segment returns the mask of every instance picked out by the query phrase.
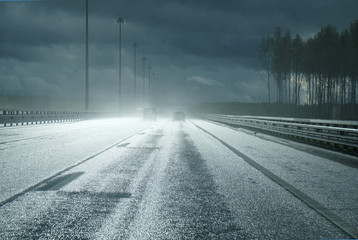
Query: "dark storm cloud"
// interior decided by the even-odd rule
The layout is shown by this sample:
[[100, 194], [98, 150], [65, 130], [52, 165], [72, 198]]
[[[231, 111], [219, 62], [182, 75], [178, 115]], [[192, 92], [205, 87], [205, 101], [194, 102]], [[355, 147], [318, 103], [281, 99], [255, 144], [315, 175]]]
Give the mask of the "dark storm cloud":
[[[124, 31], [129, 31], [126, 39], [135, 39], [143, 43], [143, 51], [161, 51], [178, 56], [183, 55], [190, 55], [213, 58], [232, 58], [241, 64], [257, 67], [258, 61], [253, 59], [257, 57], [258, 45], [262, 37], [271, 34], [276, 26], [280, 26], [284, 30], [289, 30], [294, 34], [298, 33], [307, 36], [318, 31], [320, 27], [330, 24], [336, 25], [340, 29], [345, 29], [354, 18], [358, 5], [357, 1], [317, 0], [313, 1], [309, 0], [298, 1], [294, 0], [282, 1], [275, 0], [253, 1], [236, 1], [201, 0], [191, 1], [155, 0], [153, 1], [103, 1], [91, 2], [91, 8], [98, 17], [110, 19], [119, 15], [128, 19], [128, 26], [124, 26]], [[108, 5], [112, 6], [109, 10]]]
[[[313, 32], [327, 24], [335, 24], [341, 28], [346, 27], [350, 23], [342, 16], [347, 15], [353, 16], [358, 8], [357, 1], [312, 0], [296, 1], [292, 0], [286, 1], [269, 0], [261, 1], [220, 1], [216, 0], [176, 1], [172, 0], [132, 1], [89, 1], [91, 40], [100, 43], [115, 43], [115, 35], [111, 34], [114, 29], [112, 23], [117, 16], [124, 16], [127, 20], [129, 25], [122, 28], [127, 32], [123, 42], [127, 39], [141, 41], [151, 51], [159, 50], [173, 51], [174, 54], [178, 53], [209, 57], [241, 58], [242, 63], [257, 53], [257, 46], [262, 36], [271, 34], [275, 26], [281, 26], [284, 30], [288, 29], [295, 33], [306, 34], [306, 32]], [[25, 45], [80, 43], [84, 41], [84, 1], [59, 1], [35, 2], [27, 2], [20, 7], [14, 2], [6, 4], [1, 9], [2, 18], [7, 20], [0, 23], [1, 35], [1, 42], [10, 42]]]
[[50, 2], [38, 2], [16, 3], [17, 2], [6, 3], [0, 2], [0, 9], [1, 19], [0, 23], [1, 37], [1, 42], [11, 42], [15, 44], [28, 45], [59, 44], [57, 43], [72, 43], [76, 41], [83, 41], [83, 33], [79, 32], [79, 26], [84, 26], [83, 17], [72, 15], [63, 11], [47, 11], [42, 5], [52, 6]]
[[[122, 28], [122, 51], [124, 85], [130, 88], [133, 77], [133, 42], [138, 42], [137, 56], [138, 66], [137, 72], [138, 78], [142, 76], [141, 61], [142, 55], [147, 57], [147, 66], [151, 64], [163, 91], [176, 100], [185, 95], [185, 100], [206, 101], [264, 101], [264, 85], [259, 73], [261, 66], [258, 60], [258, 46], [262, 37], [272, 34], [276, 26], [280, 26], [284, 31], [290, 30], [293, 35], [299, 33], [305, 38], [317, 33], [321, 27], [331, 24], [342, 30], [357, 18], [358, 0], [261, 0], [257, 1], [245, 0], [133, 0], [129, 1], [101, 0], [89, 0], [90, 83], [96, 87], [96, 95], [114, 96], [116, 87], [118, 54], [118, 26], [113, 21], [118, 17], [124, 17], [127, 22]], [[17, 93], [25, 94], [29, 82], [36, 86], [44, 82], [41, 92], [37, 92], [34, 86], [29, 94], [64, 94], [71, 95], [83, 88], [84, 74], [85, 0], [52, 0], [36, 2], [0, 2], [0, 59], [2, 66], [0, 70], [0, 93]]]

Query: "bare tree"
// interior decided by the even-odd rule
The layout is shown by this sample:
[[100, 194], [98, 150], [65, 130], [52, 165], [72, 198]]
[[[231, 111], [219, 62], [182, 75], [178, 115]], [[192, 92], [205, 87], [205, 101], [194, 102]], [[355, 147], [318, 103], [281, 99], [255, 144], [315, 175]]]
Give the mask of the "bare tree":
[[267, 37], [262, 39], [260, 44], [259, 57], [262, 64], [266, 72], [267, 76], [267, 80], [268, 98], [268, 102], [271, 103], [270, 84], [270, 78], [272, 65], [273, 49], [273, 40], [271, 37]]

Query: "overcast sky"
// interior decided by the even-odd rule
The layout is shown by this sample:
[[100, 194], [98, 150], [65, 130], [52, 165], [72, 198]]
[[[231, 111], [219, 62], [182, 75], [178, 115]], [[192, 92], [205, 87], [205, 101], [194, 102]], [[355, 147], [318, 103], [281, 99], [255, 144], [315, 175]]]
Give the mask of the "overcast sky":
[[[134, 64], [134, 53], [132, 44], [137, 41], [137, 69], [138, 95], [142, 93], [143, 67], [143, 56], [147, 57], [146, 66], [146, 81], [148, 80], [149, 64], [158, 86], [158, 99], [167, 102], [182, 102], [186, 103], [227, 101], [254, 102], [267, 101], [267, 92], [264, 77], [260, 72], [261, 68], [258, 58], [258, 46], [262, 37], [271, 35], [276, 27], [281, 27], [283, 31], [290, 30], [292, 35], [298, 33], [305, 39], [317, 33], [321, 27], [331, 24], [337, 27], [338, 31], [349, 28], [350, 23], [358, 19], [358, 0], [352, 0], [116, 0], [89, 0], [89, 67], [90, 95], [91, 101], [97, 99], [118, 102], [118, 26], [113, 21], [118, 17], [123, 17], [127, 22], [122, 28], [122, 63], [123, 97], [129, 99], [133, 94]], [[33, 95], [77, 98], [85, 98], [85, 0], [13, 1], [4, 1], [0, 0], [0, 94], [15, 95]]]

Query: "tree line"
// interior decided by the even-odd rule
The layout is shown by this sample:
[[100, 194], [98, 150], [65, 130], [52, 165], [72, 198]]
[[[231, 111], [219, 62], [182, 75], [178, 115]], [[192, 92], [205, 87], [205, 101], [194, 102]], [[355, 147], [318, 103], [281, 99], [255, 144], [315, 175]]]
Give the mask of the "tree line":
[[350, 28], [338, 33], [335, 26], [329, 25], [321, 28], [318, 33], [304, 41], [298, 33], [293, 38], [290, 31], [282, 32], [281, 28], [277, 27], [272, 36], [262, 38], [259, 48], [259, 56], [267, 77], [268, 99], [269, 103], [273, 102], [270, 92], [270, 84], [273, 79], [276, 84], [277, 90], [277, 101], [278, 105], [295, 107], [305, 105], [314, 106], [315, 114], [324, 117], [331, 114], [333, 107], [337, 107], [340, 109], [347, 109], [355, 114], [357, 109], [358, 54], [358, 20], [350, 24]]

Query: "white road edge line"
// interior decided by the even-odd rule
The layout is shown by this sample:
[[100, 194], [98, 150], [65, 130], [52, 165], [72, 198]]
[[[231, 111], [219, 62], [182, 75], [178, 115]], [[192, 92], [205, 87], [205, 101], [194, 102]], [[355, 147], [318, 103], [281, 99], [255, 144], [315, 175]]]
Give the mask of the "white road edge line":
[[321, 215], [330, 221], [354, 239], [358, 239], [358, 229], [354, 226], [350, 224], [328, 209], [321, 204], [304, 193], [267, 169], [233, 147], [216, 136], [191, 121], [195, 126], [203, 131], [207, 134], [214, 138], [241, 158], [273, 181], [281, 186], [296, 197], [302, 201]]

